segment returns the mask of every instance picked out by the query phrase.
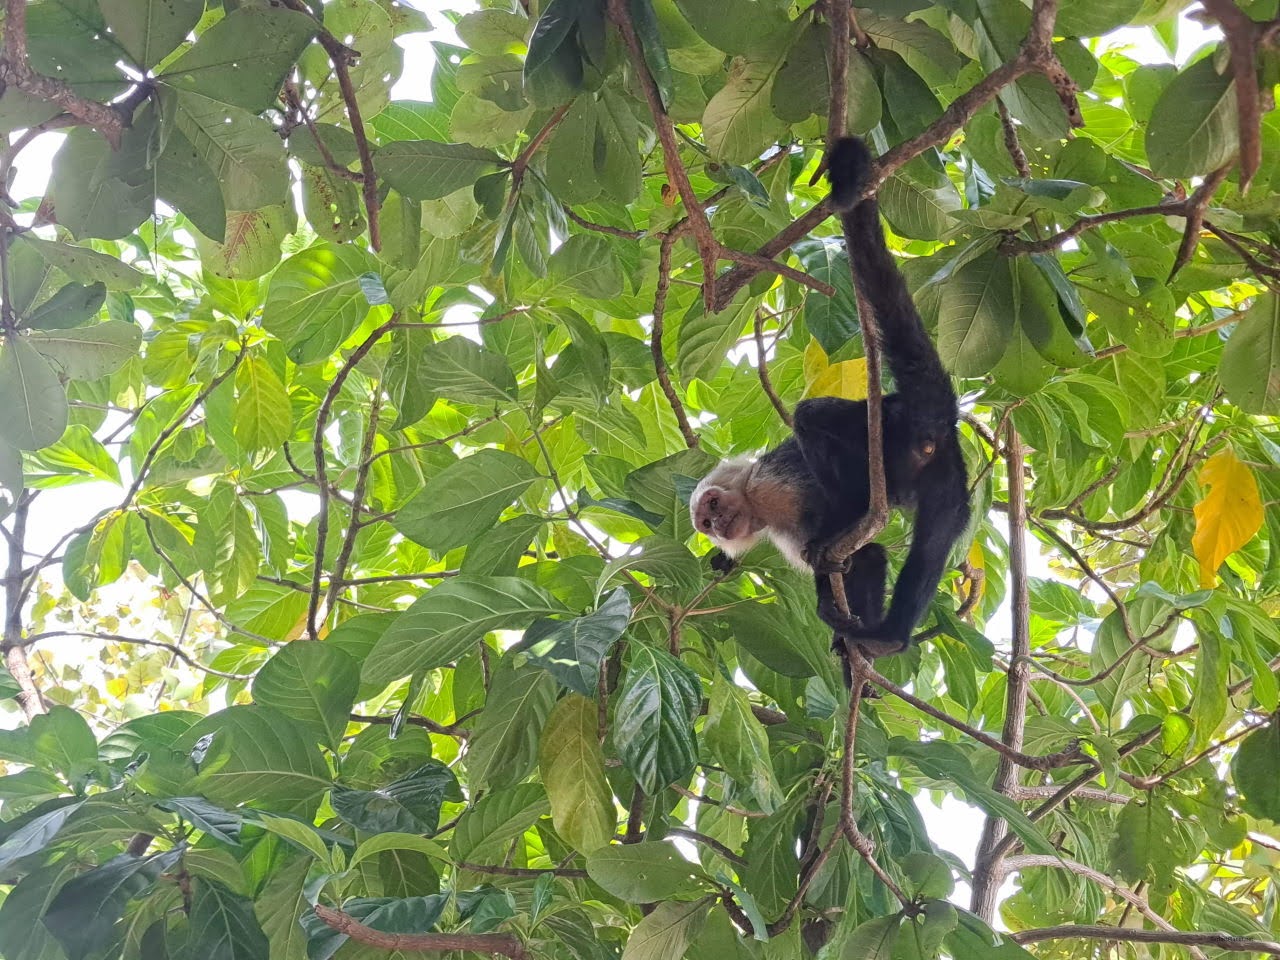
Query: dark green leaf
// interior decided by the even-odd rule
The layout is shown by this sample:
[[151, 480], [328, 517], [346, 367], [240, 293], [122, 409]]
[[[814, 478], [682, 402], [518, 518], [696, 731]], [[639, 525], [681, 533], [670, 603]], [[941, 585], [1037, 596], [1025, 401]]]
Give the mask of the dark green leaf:
[[570, 620], [539, 620], [527, 629], [519, 648], [527, 652], [531, 661], [545, 669], [563, 685], [587, 697], [596, 697], [600, 665], [629, 623], [631, 607], [625, 588], [619, 587], [592, 613]]
[[412, 773], [376, 790], [361, 790], [335, 784], [330, 798], [336, 813], [345, 821], [358, 829], [373, 833], [400, 832], [433, 836], [438, 826], [441, 804], [447, 798], [459, 798], [457, 781], [452, 771], [440, 761], [433, 760]]
[[475, 541], [478, 536], [493, 527], [504, 510], [521, 496], [540, 475], [527, 461], [507, 453], [485, 448], [454, 463], [427, 482], [419, 493], [398, 511], [394, 526], [408, 537], [439, 554]]
[[255, 701], [271, 706], [303, 725], [324, 745], [336, 748], [348, 723], [348, 717], [359, 687], [359, 668], [351, 657], [333, 644], [298, 641], [285, 645], [263, 665], [253, 680], [252, 690]]
[[689, 775], [697, 759], [693, 720], [702, 704], [701, 684], [693, 671], [668, 653], [651, 647], [633, 647], [624, 683], [618, 699], [612, 733], [614, 743], [625, 765], [645, 792], [651, 795]]
[[404, 196], [416, 200], [429, 200], [442, 198], [465, 186], [474, 185], [479, 178], [496, 170], [504, 163], [498, 154], [467, 144], [445, 143], [428, 140], [398, 140], [379, 149], [377, 156], [378, 172], [390, 186]]

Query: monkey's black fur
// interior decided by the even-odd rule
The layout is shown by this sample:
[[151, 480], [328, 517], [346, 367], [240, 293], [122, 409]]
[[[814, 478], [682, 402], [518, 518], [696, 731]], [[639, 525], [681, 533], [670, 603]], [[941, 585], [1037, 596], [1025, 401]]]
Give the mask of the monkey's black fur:
[[884, 239], [875, 197], [857, 201], [873, 168], [873, 159], [861, 139], [840, 139], [827, 157], [832, 204], [841, 217], [854, 273], [881, 331], [883, 350], [897, 389], [882, 402], [885, 477], [890, 504], [915, 509], [914, 533], [908, 554], [895, 585], [887, 613], [884, 609], [887, 569], [884, 547], [870, 543], [851, 557], [843, 576], [852, 618], [837, 611], [829, 582], [826, 552], [866, 514], [869, 501], [867, 403], [821, 397], [800, 402], [794, 413], [794, 436], [760, 459], [755, 477], [794, 489], [804, 507], [797, 532], [803, 539], [803, 559], [815, 570], [819, 616], [836, 631], [836, 649], [843, 651], [842, 637], [861, 643], [874, 656], [906, 650], [913, 631], [934, 596], [952, 546], [965, 528], [969, 514], [967, 475], [957, 435], [958, 400]]

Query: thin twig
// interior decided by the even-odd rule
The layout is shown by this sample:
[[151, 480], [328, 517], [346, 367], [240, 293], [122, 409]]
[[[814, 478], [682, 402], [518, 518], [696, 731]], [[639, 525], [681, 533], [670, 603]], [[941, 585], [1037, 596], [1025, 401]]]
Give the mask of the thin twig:
[[1223, 950], [1280, 956], [1280, 943], [1234, 935], [1226, 932], [1189, 932], [1125, 928], [1103, 925], [1065, 925], [1019, 931], [1008, 936], [1017, 943], [1024, 944], [1056, 939], [1092, 939], [1132, 943], [1146, 943], [1212, 947]]
[[654, 305], [650, 344], [656, 375], [660, 386], [674, 414], [687, 446], [691, 449], [699, 447], [699, 438], [693, 430], [683, 406], [671, 380], [663, 349], [663, 336], [666, 305], [671, 278], [672, 249], [677, 240], [675, 233], [671, 232], [663, 237], [660, 244], [658, 274]]
[[769, 374], [763, 332], [763, 312], [757, 309], [754, 320], [754, 333], [757, 349], [757, 369], [762, 388], [766, 395], [784, 423], [790, 428], [794, 425], [792, 415], [776, 392]]
[[23, 644], [28, 647], [43, 640], [55, 637], [72, 637], [152, 647], [167, 650], [174, 656], [196, 669], [212, 675], [232, 680], [251, 680], [256, 674], [241, 674], [222, 671], [205, 665], [188, 654], [175, 644], [151, 639], [125, 636], [116, 634], [69, 630], [54, 630], [28, 636], [23, 639]]

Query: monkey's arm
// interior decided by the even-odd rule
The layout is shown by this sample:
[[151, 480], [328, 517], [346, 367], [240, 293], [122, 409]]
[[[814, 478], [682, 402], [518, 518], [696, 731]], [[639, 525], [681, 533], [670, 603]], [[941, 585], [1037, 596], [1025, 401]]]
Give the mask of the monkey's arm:
[[715, 572], [722, 575], [727, 574], [732, 571], [737, 564], [737, 561], [722, 550], [717, 549], [708, 554], [710, 565]]

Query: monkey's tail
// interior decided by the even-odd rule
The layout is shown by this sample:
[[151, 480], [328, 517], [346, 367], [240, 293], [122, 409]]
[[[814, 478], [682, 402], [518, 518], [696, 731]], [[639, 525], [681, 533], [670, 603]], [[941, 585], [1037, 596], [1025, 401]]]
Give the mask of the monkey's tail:
[[949, 421], [956, 417], [956, 399], [947, 374], [915, 308], [914, 303], [884, 237], [875, 195], [858, 200], [874, 171], [874, 160], [864, 140], [847, 136], [835, 142], [827, 158], [828, 177], [831, 185], [831, 205], [841, 216], [847, 249], [859, 288], [878, 319], [887, 361], [899, 391], [911, 392], [913, 410]]

